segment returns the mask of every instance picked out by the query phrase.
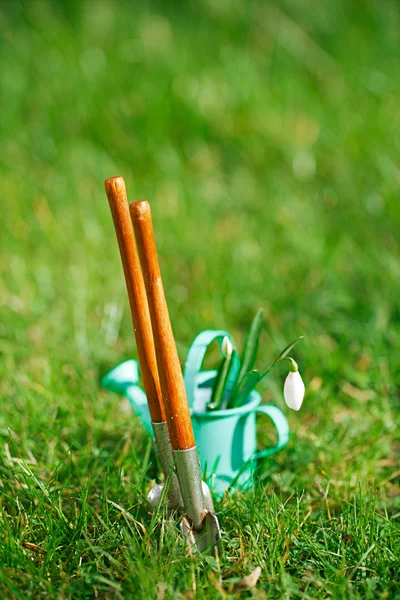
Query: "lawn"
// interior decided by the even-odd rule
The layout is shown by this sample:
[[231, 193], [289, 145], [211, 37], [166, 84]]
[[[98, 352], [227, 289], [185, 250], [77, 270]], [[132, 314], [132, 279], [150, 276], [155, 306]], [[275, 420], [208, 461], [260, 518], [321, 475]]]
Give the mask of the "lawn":
[[[262, 572], [257, 586], [241, 595], [260, 599], [400, 598], [400, 440], [399, 421], [400, 345], [400, 167], [400, 82], [399, 78], [400, 10], [396, 0], [320, 0], [150, 2], [4, 0], [0, 6], [0, 187], [1, 191], [0, 288], [0, 597], [6, 599], [206, 599], [239, 597], [233, 583], [259, 566]], [[150, 516], [144, 497], [161, 470], [152, 445], [125, 400], [98, 388], [102, 373], [124, 359], [137, 356], [120, 260], [103, 183], [106, 177], [124, 175], [130, 199], [148, 198], [152, 208], [168, 304], [182, 364], [193, 337], [203, 328], [227, 329], [241, 346], [254, 313], [262, 306], [267, 319], [258, 362], [263, 368], [295, 337], [306, 336], [293, 350], [308, 391], [300, 413], [289, 412], [283, 401], [284, 367], [273, 372], [260, 386], [264, 401], [278, 405], [288, 417], [293, 435], [286, 449], [263, 464], [253, 491], [226, 496], [216, 504], [224, 534], [218, 557], [187, 556], [181, 537], [162, 511]], [[259, 420], [260, 445], [269, 443], [267, 423]]]

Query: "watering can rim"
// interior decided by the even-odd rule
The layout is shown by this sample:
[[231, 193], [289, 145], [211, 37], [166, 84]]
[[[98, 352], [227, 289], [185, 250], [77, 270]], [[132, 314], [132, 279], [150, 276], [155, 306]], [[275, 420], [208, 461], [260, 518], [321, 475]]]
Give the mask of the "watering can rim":
[[[250, 412], [261, 403], [261, 396], [259, 392], [254, 389], [249, 394], [248, 398], [244, 404], [238, 407], [213, 411], [197, 411], [192, 408], [190, 410], [190, 414], [198, 419], [215, 419], [228, 418], [239, 415], [244, 415]], [[100, 383], [103, 388], [110, 389], [110, 383], [115, 383], [115, 374], [119, 372], [121, 374], [125, 369], [129, 369], [132, 379], [126, 379], [125, 387], [138, 386], [140, 374], [139, 376], [138, 364], [135, 359], [127, 359], [114, 367], [103, 376]], [[197, 373], [196, 380], [198, 386], [214, 379], [217, 373], [215, 369], [203, 370]]]

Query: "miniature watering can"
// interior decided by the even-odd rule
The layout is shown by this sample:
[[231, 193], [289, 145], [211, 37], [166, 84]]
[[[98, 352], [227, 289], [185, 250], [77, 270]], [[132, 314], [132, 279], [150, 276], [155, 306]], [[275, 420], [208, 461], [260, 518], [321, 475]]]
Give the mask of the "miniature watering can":
[[[261, 395], [255, 390], [250, 393], [244, 404], [236, 408], [214, 411], [206, 411], [206, 406], [211, 398], [213, 384], [217, 371], [201, 371], [204, 357], [211, 343], [217, 341], [221, 347], [224, 337], [228, 337], [234, 345], [232, 337], [225, 331], [206, 330], [200, 333], [195, 339], [190, 348], [184, 369], [184, 379], [191, 415], [195, 439], [198, 447], [204, 479], [216, 495], [222, 495], [227, 488], [240, 488], [245, 489], [251, 486], [258, 459], [269, 456], [277, 452], [287, 444], [290, 435], [288, 422], [280, 409], [272, 405], [261, 405]], [[127, 360], [111, 370], [101, 381], [102, 387], [126, 397], [141, 420], [149, 435], [153, 435], [150, 417], [145, 394], [139, 386], [139, 370], [136, 360]], [[277, 445], [257, 451], [256, 424], [256, 415], [266, 415], [275, 427], [277, 435]]]

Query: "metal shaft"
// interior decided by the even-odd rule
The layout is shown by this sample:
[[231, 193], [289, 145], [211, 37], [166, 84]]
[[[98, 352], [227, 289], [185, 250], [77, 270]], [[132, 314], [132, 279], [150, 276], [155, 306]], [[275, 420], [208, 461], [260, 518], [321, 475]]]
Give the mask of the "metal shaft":
[[204, 518], [207, 512], [205, 505], [202, 489], [202, 479], [198, 454], [197, 445], [192, 448], [184, 450], [175, 450], [173, 451], [181, 493], [186, 513], [191, 518], [193, 529], [198, 530], [202, 528]]
[[169, 435], [167, 422], [153, 423], [152, 424], [155, 442], [160, 460], [163, 471], [166, 477], [170, 475], [170, 482], [168, 492], [168, 504], [171, 509], [175, 509], [182, 505], [182, 498], [179, 483], [175, 472], [173, 455]]

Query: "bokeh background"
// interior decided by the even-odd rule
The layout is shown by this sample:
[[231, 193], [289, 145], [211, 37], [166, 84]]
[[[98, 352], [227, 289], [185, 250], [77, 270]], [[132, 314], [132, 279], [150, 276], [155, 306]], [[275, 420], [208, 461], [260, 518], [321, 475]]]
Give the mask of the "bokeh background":
[[[399, 187], [400, 118], [399, 83], [400, 11], [397, 1], [255, 1], [205, 0], [198, 2], [2, 1], [0, 5], [0, 181], [1, 199], [0, 364], [2, 475], [4, 495], [27, 494], [24, 502], [33, 507], [16, 465], [26, 460], [42, 487], [69, 477], [72, 490], [96, 484], [85, 474], [117, 448], [129, 479], [135, 479], [134, 456], [148, 446], [145, 436], [123, 401], [99, 389], [99, 378], [105, 368], [136, 354], [122, 270], [103, 182], [109, 176], [124, 175], [130, 200], [145, 198], [151, 202], [167, 298], [182, 363], [192, 338], [203, 328], [222, 328], [231, 332], [240, 346], [256, 310], [263, 306], [267, 322], [258, 364], [265, 367], [295, 336], [306, 336], [294, 351], [308, 390], [302, 411], [288, 414], [293, 433], [289, 447], [266, 465], [260, 483], [285, 498], [304, 489], [305, 515], [311, 502], [325, 515], [325, 491], [330, 488], [332, 514], [344, 512], [357, 494], [370, 494], [379, 512], [399, 518], [399, 427], [400, 314]], [[283, 408], [282, 385], [286, 373], [280, 369], [262, 383], [263, 398]], [[19, 561], [28, 560], [18, 544], [23, 533], [11, 518], [19, 512], [8, 506]], [[377, 542], [367, 561], [378, 561], [385, 553]], [[60, 460], [69, 464], [68, 473], [55, 477]], [[260, 427], [261, 441], [268, 442], [269, 431]]]

